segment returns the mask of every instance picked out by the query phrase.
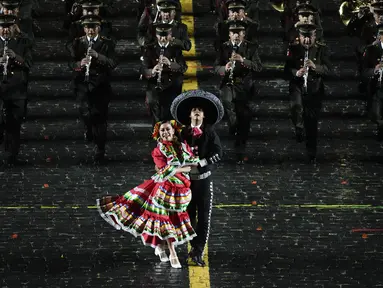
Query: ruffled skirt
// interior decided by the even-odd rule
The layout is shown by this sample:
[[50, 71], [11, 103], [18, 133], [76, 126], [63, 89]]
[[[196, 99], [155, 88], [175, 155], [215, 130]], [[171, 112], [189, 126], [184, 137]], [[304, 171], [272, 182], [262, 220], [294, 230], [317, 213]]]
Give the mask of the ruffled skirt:
[[162, 244], [165, 239], [174, 242], [174, 245], [179, 245], [189, 241], [196, 236], [195, 232], [192, 227], [190, 219], [186, 209], [191, 199], [191, 192], [189, 188], [190, 182], [185, 185], [175, 184], [169, 181], [158, 183], [153, 180], [148, 180], [121, 196], [105, 196], [97, 200], [97, 205], [100, 215], [110, 224], [117, 229], [127, 231], [136, 237], [140, 236], [144, 245], [153, 247]]

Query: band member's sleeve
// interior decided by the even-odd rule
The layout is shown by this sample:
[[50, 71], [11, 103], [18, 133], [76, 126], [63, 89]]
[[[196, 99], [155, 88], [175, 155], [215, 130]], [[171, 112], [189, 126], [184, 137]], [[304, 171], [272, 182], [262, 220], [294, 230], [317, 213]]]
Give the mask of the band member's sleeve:
[[222, 46], [223, 46], [222, 44], [217, 52], [217, 54], [216, 59], [214, 65], [215, 69], [214, 69], [216, 74], [221, 75], [219, 76], [224, 76], [226, 72], [225, 69], [226, 63], [223, 55], [223, 53], [224, 55]]
[[116, 68], [117, 67], [117, 63], [115, 49], [115, 45], [112, 40], [104, 40], [108, 46], [108, 48], [105, 55], [101, 54], [98, 54], [97, 63], [97, 64], [106, 66], [108, 69], [112, 70]]
[[367, 79], [373, 77], [376, 63], [375, 63], [371, 61], [372, 57], [371, 57], [373, 46], [369, 46], [366, 50], [363, 56], [363, 68], [362, 72], [363, 78]]
[[317, 74], [321, 76], [325, 76], [330, 74], [331, 72], [332, 74], [332, 65], [330, 59], [329, 51], [327, 47], [325, 46], [323, 46], [321, 64], [316, 64], [314, 63], [316, 67], [314, 71]]
[[150, 33], [152, 30], [152, 25], [150, 16], [149, 9], [150, 8], [146, 7], [142, 14], [138, 25], [137, 32], [137, 38], [138, 44], [142, 47], [146, 45], [150, 40]]
[[153, 62], [151, 61], [152, 57], [152, 49], [151, 49], [148, 47], [146, 47], [144, 51], [142, 63], [142, 69], [144, 72], [144, 77], [148, 79], [149, 78], [153, 77], [152, 73], [153, 67], [154, 69]]
[[156, 147], [152, 152], [152, 157], [157, 168], [158, 167], [159, 168], [158, 172], [152, 176], [152, 179], [156, 181], [157, 182], [163, 182], [165, 181], [176, 174], [176, 167], [172, 165], [168, 165], [166, 160], [167, 160], [158, 147]]
[[298, 70], [295, 65], [295, 59], [294, 50], [295, 45], [290, 45], [287, 51], [286, 61], [285, 68], [285, 73], [288, 80], [291, 80], [295, 78]]
[[80, 71], [82, 70], [81, 63], [81, 57], [78, 57], [76, 54], [77, 49], [78, 51], [79, 43], [80, 43], [78, 39], [78, 38], [74, 40], [73, 40], [71, 44], [68, 45], [68, 50], [70, 53], [70, 61], [68, 65], [71, 70], [74, 71]]
[[14, 59], [13, 64], [23, 68], [24, 69], [28, 70], [32, 67], [33, 63], [32, 58], [32, 45], [31, 41], [27, 38], [24, 38], [22, 44], [24, 47], [23, 55], [18, 55], [17, 53]]
[[258, 53], [258, 49], [254, 47], [250, 51], [250, 59], [243, 58], [244, 60], [242, 64], [242, 66], [246, 68], [255, 72], [259, 72], [263, 69], [262, 64]]
[[181, 46], [182, 50], [189, 51], [191, 50], [192, 44], [189, 38], [188, 33], [187, 27], [185, 24], [181, 23], [180, 22], [179, 29], [179, 35], [180, 35], [179, 39], [175, 39], [175, 44]]
[[185, 73], [188, 67], [180, 49], [176, 51], [175, 61], [171, 61], [171, 62], [170, 68], [172, 72], [182, 73], [181, 74]]

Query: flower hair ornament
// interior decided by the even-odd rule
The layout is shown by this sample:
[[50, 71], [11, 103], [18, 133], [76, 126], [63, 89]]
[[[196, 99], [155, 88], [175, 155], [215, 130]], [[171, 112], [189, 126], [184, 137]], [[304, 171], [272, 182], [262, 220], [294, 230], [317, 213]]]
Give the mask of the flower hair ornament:
[[175, 120], [171, 120], [169, 121], [160, 121], [156, 123], [153, 130], [152, 137], [154, 140], [158, 140], [160, 138], [159, 133], [160, 126], [165, 123], [170, 123], [170, 124], [176, 132], [180, 133], [184, 127], [184, 126], [180, 124]]

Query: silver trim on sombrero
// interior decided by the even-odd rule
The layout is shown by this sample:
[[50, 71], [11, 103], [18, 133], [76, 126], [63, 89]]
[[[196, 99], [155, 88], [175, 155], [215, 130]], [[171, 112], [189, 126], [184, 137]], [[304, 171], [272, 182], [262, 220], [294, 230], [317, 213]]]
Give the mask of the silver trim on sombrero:
[[216, 107], [217, 111], [217, 118], [215, 122], [210, 124], [214, 125], [220, 122], [222, 119], [224, 115], [224, 108], [222, 104], [222, 103], [218, 97], [211, 93], [203, 90], [189, 90], [177, 96], [173, 101], [170, 110], [172, 115], [175, 120], [182, 124], [186, 124], [179, 121], [177, 113], [179, 105], [185, 100], [189, 99], [190, 98], [201, 98], [205, 99], [209, 101]]

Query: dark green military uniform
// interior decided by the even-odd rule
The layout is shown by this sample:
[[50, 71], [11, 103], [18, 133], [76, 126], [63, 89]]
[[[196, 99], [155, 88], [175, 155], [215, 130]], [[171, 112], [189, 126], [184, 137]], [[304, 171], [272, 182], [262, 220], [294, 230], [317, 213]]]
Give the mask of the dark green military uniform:
[[[245, 40], [240, 43], [232, 43], [229, 41], [222, 44], [218, 53], [215, 63], [215, 71], [223, 78], [220, 85], [221, 95], [221, 100], [228, 118], [230, 133], [236, 136], [235, 143], [237, 150], [238, 161], [242, 161], [250, 129], [250, 124], [252, 116], [248, 103], [254, 93], [254, 74], [261, 71], [262, 65], [258, 53], [258, 45], [254, 43]], [[235, 34], [246, 29], [246, 23], [242, 21], [231, 21], [229, 24], [229, 30]], [[242, 56], [244, 62], [234, 61], [235, 65], [232, 72], [226, 71], [225, 67], [232, 57], [233, 51]]]
[[[299, 77], [297, 73], [304, 65], [305, 57], [307, 49], [299, 43], [290, 45], [287, 54], [287, 59], [285, 69], [286, 75], [290, 82], [289, 87], [290, 103], [292, 120], [296, 130], [297, 141], [300, 142], [304, 140], [303, 134], [305, 131], [306, 137], [306, 145], [309, 157], [311, 161], [315, 161], [316, 157], [317, 148], [318, 118], [324, 93], [324, 88], [323, 77], [327, 75], [331, 72], [331, 63], [329, 57], [329, 52], [326, 45], [316, 41], [308, 50], [308, 59], [312, 61], [315, 65], [315, 69], [308, 68], [307, 89], [304, 89], [304, 77]], [[308, 37], [315, 32], [315, 25], [311, 24], [302, 24], [296, 26], [300, 34]]]
[[[8, 63], [5, 70], [4, 64], [0, 66], [2, 72], [0, 86], [1, 91], [0, 96], [0, 127], [0, 143], [4, 142], [5, 154], [5, 163], [9, 165], [13, 165], [17, 162], [16, 158], [19, 152], [20, 144], [20, 136], [21, 124], [26, 115], [27, 99], [27, 87], [29, 71], [32, 65], [32, 43], [28, 38], [21, 35], [14, 37], [9, 34], [9, 39], [5, 39], [6, 35], [2, 34], [0, 41], [0, 48], [2, 58], [4, 54], [4, 47], [6, 47], [9, 54]], [[16, 23], [16, 17], [0, 15], [0, 26], [6, 29], [12, 30], [11, 26]]]
[[[383, 102], [383, 70], [376, 69], [376, 66], [383, 63], [383, 51], [382, 42], [381, 41], [367, 46], [363, 59], [363, 76], [365, 80], [368, 84], [368, 94], [371, 95], [371, 111], [372, 120], [377, 124], [378, 132], [378, 138], [381, 142], [383, 139], [383, 121], [382, 116]], [[383, 36], [383, 26], [381, 25], [377, 28], [379, 33]]]
[[[180, 47], [170, 42], [162, 48], [158, 41], [156, 41], [146, 46], [144, 50], [142, 67], [143, 75], [148, 81], [146, 92], [146, 103], [153, 118], [153, 124], [159, 121], [167, 120], [171, 120], [170, 108], [172, 101], [182, 92], [183, 74], [187, 71], [187, 66]], [[152, 69], [159, 63], [160, 55], [162, 55], [170, 60], [171, 64], [170, 66], [164, 65], [161, 73], [161, 77], [159, 78], [158, 74], [153, 74]], [[156, 31], [157, 35], [167, 36], [172, 30], [172, 24], [158, 24], [156, 26]]]
[[[117, 66], [115, 52], [115, 43], [110, 39], [98, 34], [93, 41], [86, 36], [81, 37], [74, 40], [69, 50], [71, 51], [71, 60], [69, 65], [73, 73], [73, 82], [74, 92], [79, 103], [79, 111], [86, 128], [86, 139], [94, 142], [97, 146], [97, 151], [95, 157], [95, 161], [103, 160], [105, 152], [105, 147], [107, 131], [107, 125], [108, 107], [112, 93], [110, 81], [111, 73]], [[92, 57], [89, 69], [89, 79], [86, 81], [85, 73], [86, 67], [81, 66], [81, 60], [86, 57], [89, 45], [92, 43], [92, 49], [98, 53], [98, 58]], [[83, 18], [83, 25], [90, 27], [94, 25], [100, 25], [100, 18], [90, 15]]]

